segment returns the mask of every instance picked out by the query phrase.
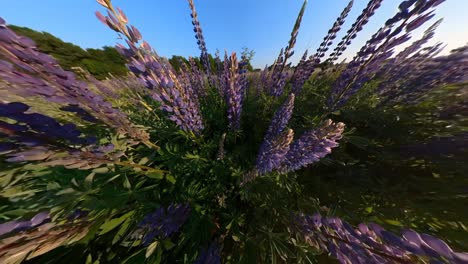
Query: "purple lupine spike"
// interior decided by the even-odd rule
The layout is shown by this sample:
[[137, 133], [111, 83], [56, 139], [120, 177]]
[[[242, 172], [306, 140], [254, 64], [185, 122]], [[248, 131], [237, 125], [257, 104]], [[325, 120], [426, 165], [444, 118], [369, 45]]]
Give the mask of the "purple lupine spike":
[[0, 224], [0, 236], [10, 233], [27, 230], [28, 229], [36, 227], [50, 221], [50, 217], [48, 213], [49, 212], [43, 212], [36, 214], [31, 220], [23, 221], [19, 221], [15, 220]]
[[285, 156], [285, 158], [279, 170], [284, 173], [297, 170], [318, 161], [325, 156], [331, 153], [331, 149], [337, 147], [338, 145], [337, 141], [341, 139], [344, 128], [344, 124], [340, 122], [338, 123], [334, 123], [330, 120], [326, 120], [319, 128], [306, 132], [298, 139], [292, 143], [288, 152]]
[[[295, 96], [291, 93], [285, 102], [275, 113], [268, 129], [266, 133], [257, 157], [256, 170], [260, 176], [261, 175], [270, 172], [279, 168], [284, 161], [284, 157], [289, 150], [291, 141], [292, 142], [294, 133], [291, 129], [285, 130], [288, 123], [292, 115]], [[247, 181], [253, 180], [257, 173], [255, 175], [251, 175]]]
[[170, 204], [167, 208], [161, 207], [154, 212], [146, 216], [139, 224], [137, 228], [134, 232], [135, 235], [141, 234], [142, 238], [143, 244], [148, 245], [156, 237], [167, 238], [177, 232], [180, 228], [186, 221], [190, 214], [191, 210], [189, 204]]
[[259, 153], [257, 158], [256, 169], [259, 175], [261, 175], [272, 171], [280, 167], [280, 165], [284, 162], [284, 158], [290, 149], [290, 145], [293, 140], [294, 133], [292, 129], [288, 129], [278, 136], [278, 137], [268, 141], [264, 141], [260, 148]]
[[203, 73], [199, 70], [198, 66], [195, 61], [192, 57], [189, 57], [190, 67], [191, 68], [190, 75], [191, 82], [196, 94], [199, 98], [202, 98], [206, 96], [205, 82]]
[[393, 83], [387, 82], [382, 82], [376, 92], [384, 99], [380, 102], [379, 107], [404, 102], [414, 104], [420, 102], [429, 91], [442, 85], [447, 84], [455, 85], [465, 83], [468, 79], [466, 72], [468, 71], [468, 46], [463, 47], [453, 51], [447, 56], [434, 57], [441, 49], [438, 45], [433, 49], [429, 49], [425, 54], [423, 50], [406, 60], [400, 61], [399, 66], [404, 70], [408, 70], [408, 74], [401, 78], [395, 77], [402, 71], [394, 65], [381, 74], [384, 76], [389, 76], [397, 80]]
[[26, 124], [24, 125], [13, 124], [3, 123], [5, 122], [0, 123], [0, 131], [4, 132], [12, 137], [24, 135], [28, 134], [27, 130], [31, 130], [32, 135], [36, 137], [45, 137], [57, 140], [65, 140], [73, 144], [83, 144], [87, 143], [86, 138], [82, 138], [80, 133], [72, 124], [62, 125], [52, 118], [38, 113], [24, 113], [30, 107], [23, 103], [15, 102], [6, 104], [0, 103], [0, 117], [4, 117]]
[[333, 62], [337, 60], [343, 53], [351, 43], [351, 42], [368, 22], [370, 18], [374, 15], [375, 11], [380, 7], [383, 0], [370, 0], [366, 7], [358, 17], [351, 27], [347, 32], [347, 33], [338, 44], [328, 60], [328, 61]]
[[21, 125], [8, 123], [0, 121], [0, 138], [6, 137], [9, 142], [4, 144], [3, 149], [0, 151], [1, 155], [7, 155], [5, 161], [10, 162], [15, 162], [34, 161], [46, 166], [63, 166], [67, 168], [73, 168], [84, 169], [95, 168], [108, 163], [119, 158], [123, 154], [103, 152], [102, 147], [96, 148], [95, 144], [97, 140], [93, 137], [84, 137], [74, 124], [61, 124], [51, 117], [35, 113], [25, 113], [30, 107], [23, 103], [10, 103], [6, 104], [0, 103], [0, 117], [4, 117], [21, 123]]
[[322, 42], [314, 55], [311, 55], [307, 60], [303, 57], [306, 56], [306, 52], [296, 68], [291, 78], [292, 86], [292, 93], [299, 94], [302, 88], [305, 83], [311, 76], [314, 72], [316, 67], [320, 62], [322, 57], [324, 57], [329, 48], [332, 44], [334, 39], [344, 23], [353, 5], [354, 1], [351, 0], [334, 23], [332, 27], [324, 38]]
[[239, 63], [239, 68], [238, 72], [239, 76], [239, 83], [242, 96], [241, 101], [243, 101], [247, 94], [247, 90], [249, 83], [247, 75], [247, 68], [248, 62], [246, 57], [244, 56], [242, 56], [241, 60]]
[[[386, 63], [393, 54], [395, 47], [404, 43], [409, 39], [409, 32], [417, 28], [416, 26], [412, 27], [408, 30], [404, 31], [408, 24], [432, 13], [434, 7], [445, 0], [435, 2], [433, 1], [418, 1], [414, 6], [411, 3], [407, 9], [402, 9], [393, 17], [387, 20], [384, 27], [380, 28], [361, 49], [334, 83], [330, 97], [328, 99], [327, 106], [330, 112], [334, 111], [344, 105], [350, 97], [357, 93], [365, 83], [373, 77]], [[418, 27], [424, 23], [418, 24]]]
[[209, 246], [209, 247], [204, 249], [201, 251], [199, 256], [195, 262], [195, 264], [221, 264], [221, 260], [220, 251], [218, 243], [214, 242], [212, 242]]
[[292, 115], [292, 114], [294, 107], [295, 96], [294, 94], [290, 94], [287, 99], [283, 104], [275, 113], [273, 117], [269, 127], [266, 134], [265, 139], [271, 139], [275, 138], [281, 134], [279, 133], [282, 133], [286, 127]]
[[351, 0], [334, 23], [332, 27], [328, 32], [323, 41], [320, 45], [315, 55], [314, 56], [315, 59], [319, 59], [322, 58], [332, 44], [334, 39], [336, 38], [336, 34], [340, 31], [342, 26], [344, 23], [346, 18], [351, 10], [352, 7], [354, 2], [355, 1]]
[[277, 60], [273, 65], [265, 85], [270, 95], [278, 97], [282, 95], [285, 84], [288, 77], [288, 73], [286, 72], [286, 68], [290, 68], [287, 65], [288, 60], [293, 54], [293, 49], [295, 45], [298, 34], [303, 16], [306, 8], [307, 1], [304, 1], [302, 6], [296, 19], [295, 24], [292, 30], [290, 39], [286, 48], [282, 49], [281, 50]]
[[240, 127], [240, 120], [241, 116], [244, 93], [244, 89], [241, 77], [239, 73], [239, 67], [237, 59], [236, 53], [233, 52], [228, 60], [227, 53], [225, 55], [225, 73], [224, 73], [226, 89], [224, 93], [225, 93], [225, 97], [227, 106], [228, 114], [229, 127], [233, 130], [238, 130]]
[[357, 229], [338, 218], [326, 218], [316, 214], [312, 217], [300, 213], [293, 216], [293, 226], [297, 234], [305, 240], [311, 246], [329, 253], [333, 256], [341, 263], [413, 263], [417, 262], [444, 263], [466, 263], [468, 253], [454, 252], [445, 242], [427, 234], [419, 234], [412, 230], [404, 230], [401, 236], [392, 233], [375, 224], [371, 223], [367, 225], [363, 223], [359, 224]]
[[[110, 21], [114, 24], [117, 31], [125, 36], [128, 49], [119, 44], [117, 48], [121, 54], [128, 55], [129, 62], [128, 66], [130, 70], [137, 75], [143, 85], [151, 90], [150, 96], [161, 103], [161, 110], [167, 112], [170, 120], [174, 121], [178, 127], [185, 131], [199, 134], [204, 127], [199, 107], [199, 102], [191, 86], [185, 86], [179, 81], [173, 68], [163, 59], [158, 56], [152, 49], [148, 43], [142, 41], [139, 48], [136, 47], [137, 43], [141, 36], [138, 32], [138, 39], [133, 38], [127, 28], [127, 20], [119, 20], [119, 16], [112, 6], [109, 1], [108, 6], [108, 16], [106, 16], [106, 21]], [[135, 34], [135, 28], [129, 26]]]
[[0, 32], [5, 32], [5, 38], [0, 38], [0, 51], [2, 58], [2, 62], [0, 68], [0, 78], [10, 84], [15, 85], [22, 88], [14, 90], [16, 96], [28, 97], [33, 96], [40, 96], [51, 102], [62, 104], [76, 105], [90, 114], [85, 116], [77, 114], [81, 117], [85, 117], [88, 120], [94, 119], [99, 120], [123, 134], [127, 134], [140, 141], [144, 141], [148, 140], [148, 135], [136, 128], [130, 122], [126, 114], [112, 107], [110, 103], [106, 102], [103, 97], [95, 93], [89, 88], [89, 84], [83, 81], [78, 81], [73, 73], [63, 70], [53, 58], [37, 50], [34, 43], [26, 38], [17, 35], [5, 25], [0, 25]]
[[214, 85], [216, 88], [219, 94], [224, 98], [224, 74], [223, 76], [224, 70], [224, 64], [221, 60], [220, 55], [220, 53], [218, 49], [215, 54], [216, 70], [216, 79], [215, 77], [216, 84]]
[[423, 47], [421, 46], [425, 44], [431, 39], [432, 39], [435, 34], [435, 31], [440, 24], [442, 23], [443, 19], [441, 18], [434, 23], [425, 31], [423, 36], [418, 40], [414, 42], [409, 46], [399, 53], [396, 56], [397, 59], [403, 59], [407, 58], [412, 54], [418, 51]]
[[[380, 77], [383, 81], [376, 90], [376, 93], [381, 96], [387, 98], [379, 104], [382, 105], [396, 97], [401, 85], [418, 75], [420, 67], [436, 56], [441, 50], [438, 43], [432, 48], [426, 51], [427, 48], [421, 47], [430, 40], [434, 36], [434, 32], [437, 27], [442, 22], [441, 18], [426, 30], [422, 38], [416, 41], [399, 53], [386, 64], [376, 75]], [[411, 57], [410, 55], [414, 53]]]
[[291, 78], [292, 87], [291, 88], [291, 92], [295, 94], [299, 94], [301, 92], [302, 88], [303, 85], [308, 78], [309, 70], [307, 67], [307, 62], [308, 50], [306, 50], [301, 58], [301, 59], [295, 69]]
[[194, 31], [196, 34], [195, 36], [197, 40], [197, 43], [201, 52], [200, 58], [206, 71], [207, 75], [210, 75], [211, 71], [210, 63], [207, 50], [206, 45], [203, 34], [195, 7], [193, 0], [188, 0], [191, 11], [192, 23], [194, 27]]

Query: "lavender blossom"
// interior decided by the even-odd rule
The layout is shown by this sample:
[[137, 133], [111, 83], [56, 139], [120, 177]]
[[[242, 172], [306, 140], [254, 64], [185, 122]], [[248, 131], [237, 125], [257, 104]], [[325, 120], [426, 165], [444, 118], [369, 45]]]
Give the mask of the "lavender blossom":
[[346, 222], [338, 218], [324, 217], [318, 214], [311, 216], [300, 213], [294, 218], [293, 222], [294, 228], [299, 236], [303, 238], [308, 244], [317, 249], [327, 252], [341, 263], [346, 264], [351, 263], [355, 264], [364, 263], [375, 264], [388, 263], [416, 263], [429, 261], [433, 263], [467, 263], [468, 259], [468, 253], [461, 253], [453, 251], [445, 242], [427, 234], [419, 234], [411, 230], [404, 230], [402, 236], [398, 236], [373, 223], [366, 224], [362, 223], [356, 229]]
[[134, 231], [134, 235], [142, 235], [142, 244], [148, 245], [156, 237], [167, 238], [177, 232], [180, 228], [186, 221], [190, 214], [191, 210], [189, 204], [170, 204], [167, 208], [161, 207], [154, 212], [148, 215], [139, 223], [138, 228]]
[[291, 144], [290, 148], [286, 155], [279, 171], [286, 173], [292, 171], [294, 171], [318, 161], [325, 156], [331, 153], [331, 149], [337, 147], [338, 145], [337, 141], [341, 139], [344, 128], [344, 123], [334, 123], [330, 120], [326, 120], [319, 129], [312, 130], [305, 133]]
[[199, 256], [195, 262], [195, 264], [221, 264], [221, 260], [220, 253], [219, 245], [215, 242], [212, 242], [209, 247], [201, 251]]

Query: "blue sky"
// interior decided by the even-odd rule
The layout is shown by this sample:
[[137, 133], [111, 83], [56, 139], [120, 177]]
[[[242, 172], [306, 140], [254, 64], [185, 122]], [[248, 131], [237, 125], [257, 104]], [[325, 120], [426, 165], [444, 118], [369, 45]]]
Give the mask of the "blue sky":
[[[281, 48], [286, 45], [297, 14], [302, 4], [302, 0], [195, 0], [209, 53], [213, 53], [217, 50], [240, 51], [243, 46], [255, 50], [256, 54], [253, 60], [254, 67], [261, 67], [272, 62]], [[23, 0], [21, 1], [6, 1], [2, 4], [0, 15], [9, 23], [49, 32], [68, 42], [72, 42], [85, 48], [98, 48], [105, 45], [112, 46], [118, 41], [116, 33], [102, 25], [94, 16], [94, 11], [103, 9], [93, 0]], [[113, 0], [114, 5], [122, 8], [130, 19], [130, 23], [138, 27], [147, 41], [163, 56], [181, 55], [186, 56], [198, 56], [199, 52], [194, 37], [190, 20], [188, 4], [186, 0]], [[297, 54], [291, 59], [296, 62], [305, 49], [315, 50], [328, 30], [347, 3], [347, 0], [309, 0], [295, 49]], [[448, 0], [439, 7], [436, 18], [444, 17], [444, 21], [437, 31], [434, 41], [441, 41], [447, 44], [447, 51], [468, 43], [468, 0]], [[343, 57], [351, 58], [368, 37], [374, 32], [391, 16], [396, 12], [400, 0], [384, 0], [383, 4]], [[343, 34], [366, 5], [368, 0], [355, 0], [355, 4], [344, 26]], [[420, 33], [416, 32], [416, 39]]]

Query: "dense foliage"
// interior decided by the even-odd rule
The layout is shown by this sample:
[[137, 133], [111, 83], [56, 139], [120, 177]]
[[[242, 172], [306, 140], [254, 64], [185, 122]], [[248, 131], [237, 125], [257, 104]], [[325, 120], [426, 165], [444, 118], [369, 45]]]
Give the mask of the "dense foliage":
[[[408, 42], [413, 31], [427, 23], [442, 0], [409, 0], [401, 2], [398, 12], [378, 30], [349, 63], [337, 63], [338, 59], [380, 6], [382, 0], [371, 0], [331, 53], [327, 54], [353, 5], [353, 0], [344, 8], [314, 55], [305, 54], [294, 68], [290, 63], [306, 4], [302, 6], [287, 45], [272, 65], [259, 73], [250, 71], [249, 61], [254, 54], [246, 48], [238, 59], [236, 53], [209, 56], [193, 0], [188, 0], [197, 43], [201, 51], [200, 59], [175, 57], [168, 60], [158, 55], [120, 9], [113, 7], [110, 0], [97, 0], [107, 11], [107, 15], [97, 12], [98, 19], [125, 39], [126, 45], [118, 44], [116, 50], [127, 60], [128, 76], [100, 81], [88, 75], [86, 81], [61, 67], [58, 61], [42, 52], [31, 39], [18, 35], [0, 17], [0, 202], [0, 259], [2, 263], [34, 262], [55, 263], [314, 263], [328, 256], [343, 263], [468, 263], [467, 242], [466, 215], [459, 215], [466, 200], [467, 143], [466, 86], [468, 82], [468, 47], [462, 47], [445, 56], [438, 56], [443, 45], [427, 45], [440, 21], [429, 26], [423, 37], [396, 52], [395, 48]], [[424, 212], [413, 200], [399, 199], [398, 194], [414, 192], [418, 197], [433, 199], [435, 187], [443, 198], [440, 213]], [[402, 207], [405, 213], [394, 220], [387, 213], [389, 203]], [[440, 185], [456, 184], [460, 191], [446, 190]], [[449, 230], [465, 235], [457, 237], [443, 232]]]

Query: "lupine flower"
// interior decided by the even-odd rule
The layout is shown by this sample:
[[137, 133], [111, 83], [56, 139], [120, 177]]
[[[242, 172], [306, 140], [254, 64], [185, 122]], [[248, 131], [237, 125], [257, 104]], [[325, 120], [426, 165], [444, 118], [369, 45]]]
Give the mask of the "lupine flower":
[[15, 220], [0, 224], [0, 236], [2, 236], [6, 234], [15, 232], [24, 231], [38, 226], [48, 222], [49, 220], [50, 222], [50, 217], [48, 213], [46, 212], [42, 212], [37, 214], [29, 220], [23, 221], [19, 221]]
[[151, 90], [151, 97], [161, 103], [161, 109], [169, 114], [169, 119], [176, 123], [182, 130], [200, 133], [203, 128], [202, 118], [200, 113], [199, 104], [192, 88], [190, 87], [184, 87], [178, 79], [173, 68], [156, 54], [148, 43], [144, 41], [140, 43], [140, 49], [136, 46], [142, 38], [141, 34], [136, 28], [127, 25], [129, 21], [121, 18], [124, 16], [122, 11], [117, 12], [108, 1], [108, 13], [106, 17], [99, 12], [95, 12], [98, 19], [112, 29], [124, 35], [127, 39], [128, 49], [121, 45], [117, 45], [117, 49], [122, 55], [127, 57], [129, 61], [128, 68], [139, 77], [143, 85]]
[[225, 73], [224, 74], [226, 89], [224, 93], [225, 95], [228, 112], [228, 117], [229, 125], [230, 129], [235, 130], [240, 129], [240, 122], [244, 92], [244, 84], [239, 73], [239, 67], [236, 54], [232, 53], [229, 59], [227, 59], [227, 53], [225, 56], [225, 65], [229, 64], [228, 68], [225, 66]]
[[354, 2], [355, 1], [351, 0], [348, 4], [344, 9], [331, 28], [321, 44], [320, 45], [316, 53], [315, 58], [319, 59], [325, 56], [325, 54], [329, 49], [329, 48], [332, 44], [334, 39], [336, 38], [336, 34], [340, 31], [342, 26], [344, 23], [346, 18], [351, 10], [352, 7]]
[[440, 19], [427, 29], [424, 34], [419, 40], [415, 41], [409, 46], [399, 53], [393, 58], [389, 59], [388, 63], [375, 75], [382, 80], [375, 92], [380, 96], [389, 98], [392, 97], [389, 93], [398, 94], [398, 88], [401, 88], [401, 84], [406, 82], [408, 80], [420, 75], [416, 73], [420, 67], [429, 60], [433, 58], [441, 51], [440, 44], [438, 44], [432, 48], [423, 48], [423, 45], [429, 41], [434, 36], [434, 32], [437, 27], [442, 21], [442, 19]]
[[330, 55], [330, 57], [327, 61], [333, 62], [337, 60], [339, 56], [341, 56], [346, 49], [351, 43], [352, 41], [368, 22], [370, 18], [374, 15], [376, 10], [380, 7], [383, 0], [370, 0], [366, 7], [358, 17], [346, 34], [342, 39], [337, 45], [337, 46], [334, 50]]
[[75, 124], [70, 124], [62, 125], [54, 119], [48, 116], [36, 113], [26, 113], [30, 107], [23, 103], [18, 102], [8, 103], [9, 104], [0, 103], [0, 117], [4, 117], [16, 121], [16, 124], [7, 123], [0, 121], [0, 132], [9, 136], [14, 139], [16, 137], [27, 137], [34, 138], [40, 142], [42, 138], [44, 143], [47, 143], [46, 140], [63, 141], [69, 142], [71, 144], [88, 145], [96, 142], [96, 138], [87, 138], [81, 137], [81, 132], [77, 130]]
[[264, 174], [272, 171], [280, 167], [280, 165], [284, 162], [284, 158], [290, 149], [290, 145], [293, 140], [294, 134], [292, 129], [288, 129], [285, 131], [276, 138], [269, 141], [265, 141], [261, 147], [260, 152], [257, 159], [257, 163], [256, 167], [259, 174]]
[[293, 49], [295, 45], [306, 6], [307, 1], [304, 1], [293, 28], [290, 39], [286, 48], [282, 49], [271, 69], [265, 82], [262, 82], [264, 86], [270, 95], [278, 97], [283, 94], [283, 90], [287, 80], [288, 76], [286, 69], [290, 67], [287, 63], [288, 59], [292, 57], [294, 53]]
[[307, 51], [304, 54], [301, 60], [297, 66], [295, 70], [291, 79], [292, 86], [291, 91], [296, 94], [299, 94], [303, 86], [313, 73], [316, 67], [320, 62], [322, 57], [324, 57], [329, 48], [332, 44], [337, 34], [344, 22], [353, 5], [353, 0], [351, 0], [334, 23], [331, 29], [330, 29], [317, 50], [315, 54], [306, 59]]
[[203, 34], [195, 7], [193, 0], [188, 0], [191, 11], [192, 23], [194, 27], [195, 36], [197, 40], [197, 43], [201, 52], [200, 58], [202, 62], [206, 72], [209, 77], [210, 73], [210, 64], [207, 50], [206, 45]]
[[318, 249], [329, 253], [341, 263], [346, 264], [350, 263], [354, 264], [365, 263], [374, 264], [389, 263], [426, 263], [426, 261], [431, 261], [431, 263], [468, 263], [468, 254], [453, 251], [445, 242], [427, 234], [420, 234], [411, 230], [404, 230], [401, 236], [398, 236], [373, 223], [366, 224], [362, 223], [356, 229], [346, 222], [338, 218], [328, 217], [323, 217], [318, 214], [311, 216], [300, 213], [294, 217], [293, 224], [294, 228], [299, 236], [303, 238], [308, 244]]
[[148, 245], [156, 237], [167, 238], [178, 231], [180, 228], [186, 221], [190, 214], [191, 210], [189, 204], [172, 204], [166, 208], [165, 207], [161, 207], [154, 212], [146, 216], [139, 224], [137, 230], [134, 231], [134, 235], [141, 235], [142, 237], [143, 244]]
[[220, 253], [219, 245], [215, 242], [212, 242], [209, 247], [201, 251], [199, 256], [195, 262], [195, 264], [221, 264], [221, 260]]
[[308, 58], [307, 59], [308, 54], [308, 50], [306, 50], [301, 58], [301, 59], [295, 69], [291, 78], [291, 92], [295, 94], [299, 94], [302, 89], [302, 88], [306, 81], [310, 76], [309, 74], [310, 72]]
[[275, 113], [263, 141], [257, 158], [256, 169], [260, 175], [270, 172], [278, 168], [284, 161], [284, 157], [288, 151], [294, 135], [291, 129], [285, 131], [287, 125], [291, 117], [294, 106], [294, 94], [290, 94], [285, 102]]
[[45, 54], [38, 51], [33, 41], [25, 37], [19, 36], [6, 26], [4, 22], [0, 24], [0, 52], [1, 56], [0, 63], [0, 77], [10, 86], [15, 87], [17, 86], [22, 89], [15, 89], [15, 95], [24, 97], [35, 96], [39, 96], [51, 102], [69, 105], [62, 108], [65, 111], [71, 110], [87, 121], [95, 122], [98, 120], [115, 129], [121, 133], [126, 134], [142, 142], [148, 141], [148, 135], [143, 131], [136, 129], [134, 125], [130, 123], [126, 114], [116, 109], [101, 96], [91, 91], [87, 83], [82, 81], [77, 80], [74, 73], [63, 70], [58, 64], [55, 59]]
[[40, 161], [43, 166], [64, 166], [68, 168], [86, 169], [98, 167], [120, 157], [122, 153], [116, 153], [108, 154], [114, 149], [110, 146], [95, 146], [96, 139], [92, 137], [83, 137], [81, 133], [74, 124], [67, 124], [63, 125], [54, 119], [48, 116], [36, 113], [26, 113], [30, 107], [23, 103], [16, 102], [6, 104], [0, 103], [0, 117], [4, 117], [17, 122], [15, 123], [8, 123], [0, 120], [0, 139], [4, 138], [9, 141], [0, 144], [0, 155], [7, 155], [6, 162]]
[[358, 92], [361, 87], [377, 72], [385, 65], [385, 61], [393, 55], [394, 48], [404, 43], [410, 39], [410, 32], [425, 23], [435, 7], [445, 0], [435, 1], [405, 1], [400, 6], [400, 11], [393, 17], [387, 20], [384, 27], [380, 28], [361, 49], [334, 83], [331, 94], [327, 103], [330, 112], [344, 105], [351, 96]]
[[[422, 56], [421, 60], [417, 58], [412, 61], [420, 62], [418, 66], [410, 61], [407, 66], [405, 63], [400, 64], [403, 68], [407, 68], [411, 67], [411, 72], [399, 81], [392, 83], [385, 82], [379, 87], [378, 91], [384, 99], [383, 99], [379, 106], [393, 104], [402, 101], [414, 104], [419, 102], [430, 91], [435, 88], [445, 84], [462, 84], [468, 82], [468, 46], [466, 46], [453, 51], [447, 56], [432, 57]], [[389, 73], [393, 75], [391, 71]]]
[[196, 95], [200, 98], [202, 98], [206, 96], [205, 83], [204, 76], [200, 71], [195, 61], [191, 56], [189, 59], [190, 65], [190, 69], [189, 74], [191, 82], [191, 84], [194, 90]]
[[220, 54], [219, 50], [217, 50], [215, 55], [216, 69], [216, 79], [215, 77], [216, 82], [215, 86], [219, 94], [224, 98], [225, 94], [224, 95], [225, 90], [224, 77], [224, 63], [221, 61]]
[[[19, 228], [12, 232], [5, 233], [0, 240], [0, 263], [19, 263], [33, 258], [39, 256], [64, 245], [68, 245], [79, 241], [88, 234], [91, 224], [85, 221], [72, 223], [60, 224], [49, 222], [50, 218], [47, 213], [43, 212], [38, 214], [29, 221], [16, 222], [24, 226], [20, 229], [28, 232], [20, 232]], [[4, 229], [0, 227], [0, 234]]]
[[278, 169], [284, 173], [294, 171], [318, 161], [325, 156], [331, 153], [331, 149], [337, 147], [338, 145], [337, 141], [341, 139], [344, 128], [344, 124], [340, 122], [334, 124], [331, 120], [327, 120], [317, 129], [306, 132], [298, 139], [292, 143], [288, 152], [285, 157], [280, 169]]
[[295, 94], [290, 94], [287, 99], [283, 104], [275, 113], [268, 129], [265, 138], [268, 139], [272, 139], [278, 136], [285, 129], [292, 115], [292, 114], [294, 107]]

